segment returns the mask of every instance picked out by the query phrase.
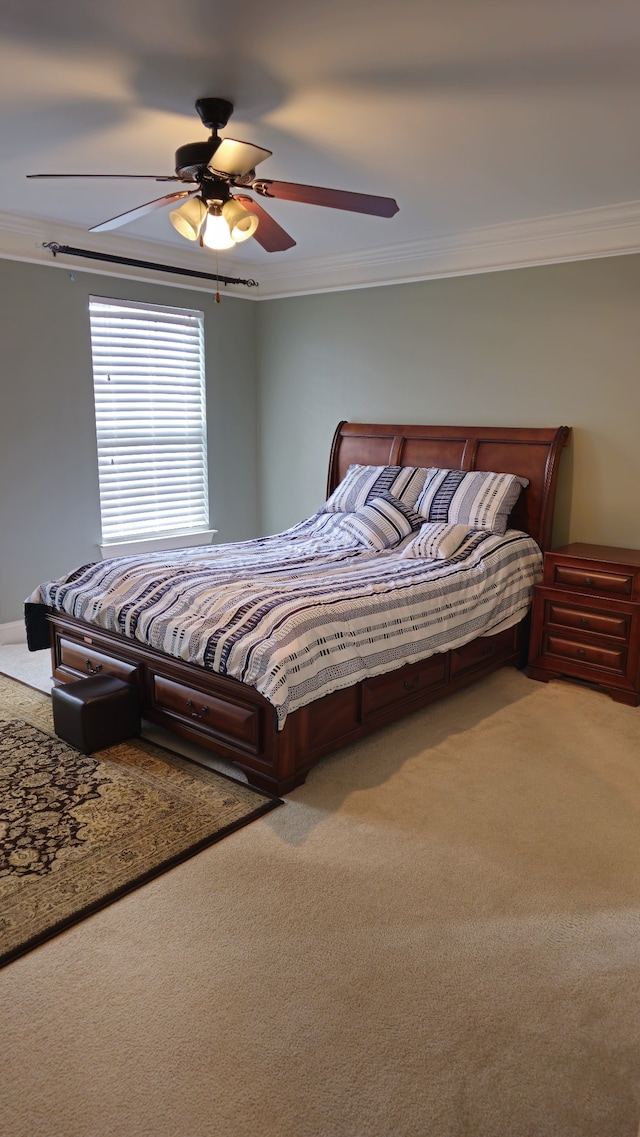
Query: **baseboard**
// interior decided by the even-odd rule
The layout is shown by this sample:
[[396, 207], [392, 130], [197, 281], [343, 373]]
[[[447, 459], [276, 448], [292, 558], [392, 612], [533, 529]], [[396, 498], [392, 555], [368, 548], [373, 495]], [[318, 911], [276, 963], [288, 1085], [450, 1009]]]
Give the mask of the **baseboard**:
[[8, 623], [0, 624], [0, 645], [17, 644], [26, 642], [26, 631], [24, 621], [14, 621]]

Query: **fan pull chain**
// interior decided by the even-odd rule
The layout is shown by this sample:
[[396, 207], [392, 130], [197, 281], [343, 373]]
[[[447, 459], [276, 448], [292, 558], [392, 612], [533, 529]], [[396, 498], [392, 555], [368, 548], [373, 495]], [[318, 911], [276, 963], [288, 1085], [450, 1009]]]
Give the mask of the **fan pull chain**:
[[[221, 301], [221, 299], [219, 291], [219, 287], [216, 288], [215, 300], [218, 305]], [[219, 274], [218, 263], [218, 254], [217, 249], [215, 253], [216, 265], [216, 276], [220, 275]]]

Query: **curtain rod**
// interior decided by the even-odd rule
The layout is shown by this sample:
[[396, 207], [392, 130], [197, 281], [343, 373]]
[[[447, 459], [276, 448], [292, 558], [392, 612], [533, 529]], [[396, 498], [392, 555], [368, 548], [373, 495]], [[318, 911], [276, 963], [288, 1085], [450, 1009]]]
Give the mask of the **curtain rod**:
[[111, 255], [99, 252], [87, 250], [65, 245], [61, 245], [56, 242], [45, 242], [42, 247], [50, 249], [54, 257], [60, 253], [88, 258], [111, 263], [128, 265], [134, 267], [152, 269], [186, 276], [190, 276], [225, 284], [239, 284], [248, 287], [258, 287], [258, 282], [253, 279], [246, 279], [236, 278], [193, 270], [188, 270], [178, 267], [170, 266], [159, 263]]

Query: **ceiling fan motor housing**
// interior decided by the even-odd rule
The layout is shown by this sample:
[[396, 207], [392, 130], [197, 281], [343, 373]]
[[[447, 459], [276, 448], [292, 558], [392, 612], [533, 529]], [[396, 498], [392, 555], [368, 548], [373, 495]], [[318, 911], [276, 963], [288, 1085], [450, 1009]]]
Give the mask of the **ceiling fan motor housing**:
[[222, 140], [213, 137], [205, 141], [187, 144], [179, 148], [175, 153], [175, 171], [177, 176], [184, 180], [197, 181], [203, 168], [207, 167], [213, 155], [218, 148]]

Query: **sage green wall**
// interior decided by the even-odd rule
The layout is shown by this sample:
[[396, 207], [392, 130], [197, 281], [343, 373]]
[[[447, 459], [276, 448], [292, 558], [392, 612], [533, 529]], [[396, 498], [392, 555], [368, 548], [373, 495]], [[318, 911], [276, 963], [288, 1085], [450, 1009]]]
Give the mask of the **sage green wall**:
[[207, 384], [211, 524], [219, 530], [218, 540], [244, 539], [258, 533], [255, 323], [256, 305], [225, 295], [218, 306], [212, 294], [76, 272], [75, 277], [67, 269], [0, 260], [1, 331], [0, 424], [0, 624], [22, 619], [23, 599], [41, 582], [56, 577], [72, 567], [99, 556], [100, 520], [88, 303], [90, 294], [201, 309], [205, 314], [205, 349]]
[[226, 296], [218, 306], [210, 294], [77, 272], [74, 281], [67, 269], [0, 261], [2, 374], [0, 432], [0, 624], [21, 618], [23, 597], [40, 582], [96, 555], [100, 529], [87, 304], [90, 293], [202, 308], [205, 312], [212, 520], [224, 541], [282, 529], [313, 511], [324, 500], [328, 451], [338, 420], [574, 426], [574, 441], [563, 457], [554, 541], [583, 540], [640, 547], [640, 382], [640, 256], [634, 255], [457, 278], [254, 303]]
[[640, 255], [625, 256], [393, 286], [271, 301], [259, 304], [260, 419], [261, 423], [262, 519], [264, 532], [276, 532], [315, 510], [324, 498], [328, 452], [338, 420], [421, 423], [554, 426], [562, 424], [574, 427], [573, 444], [563, 452], [554, 544], [578, 539], [640, 548]]

